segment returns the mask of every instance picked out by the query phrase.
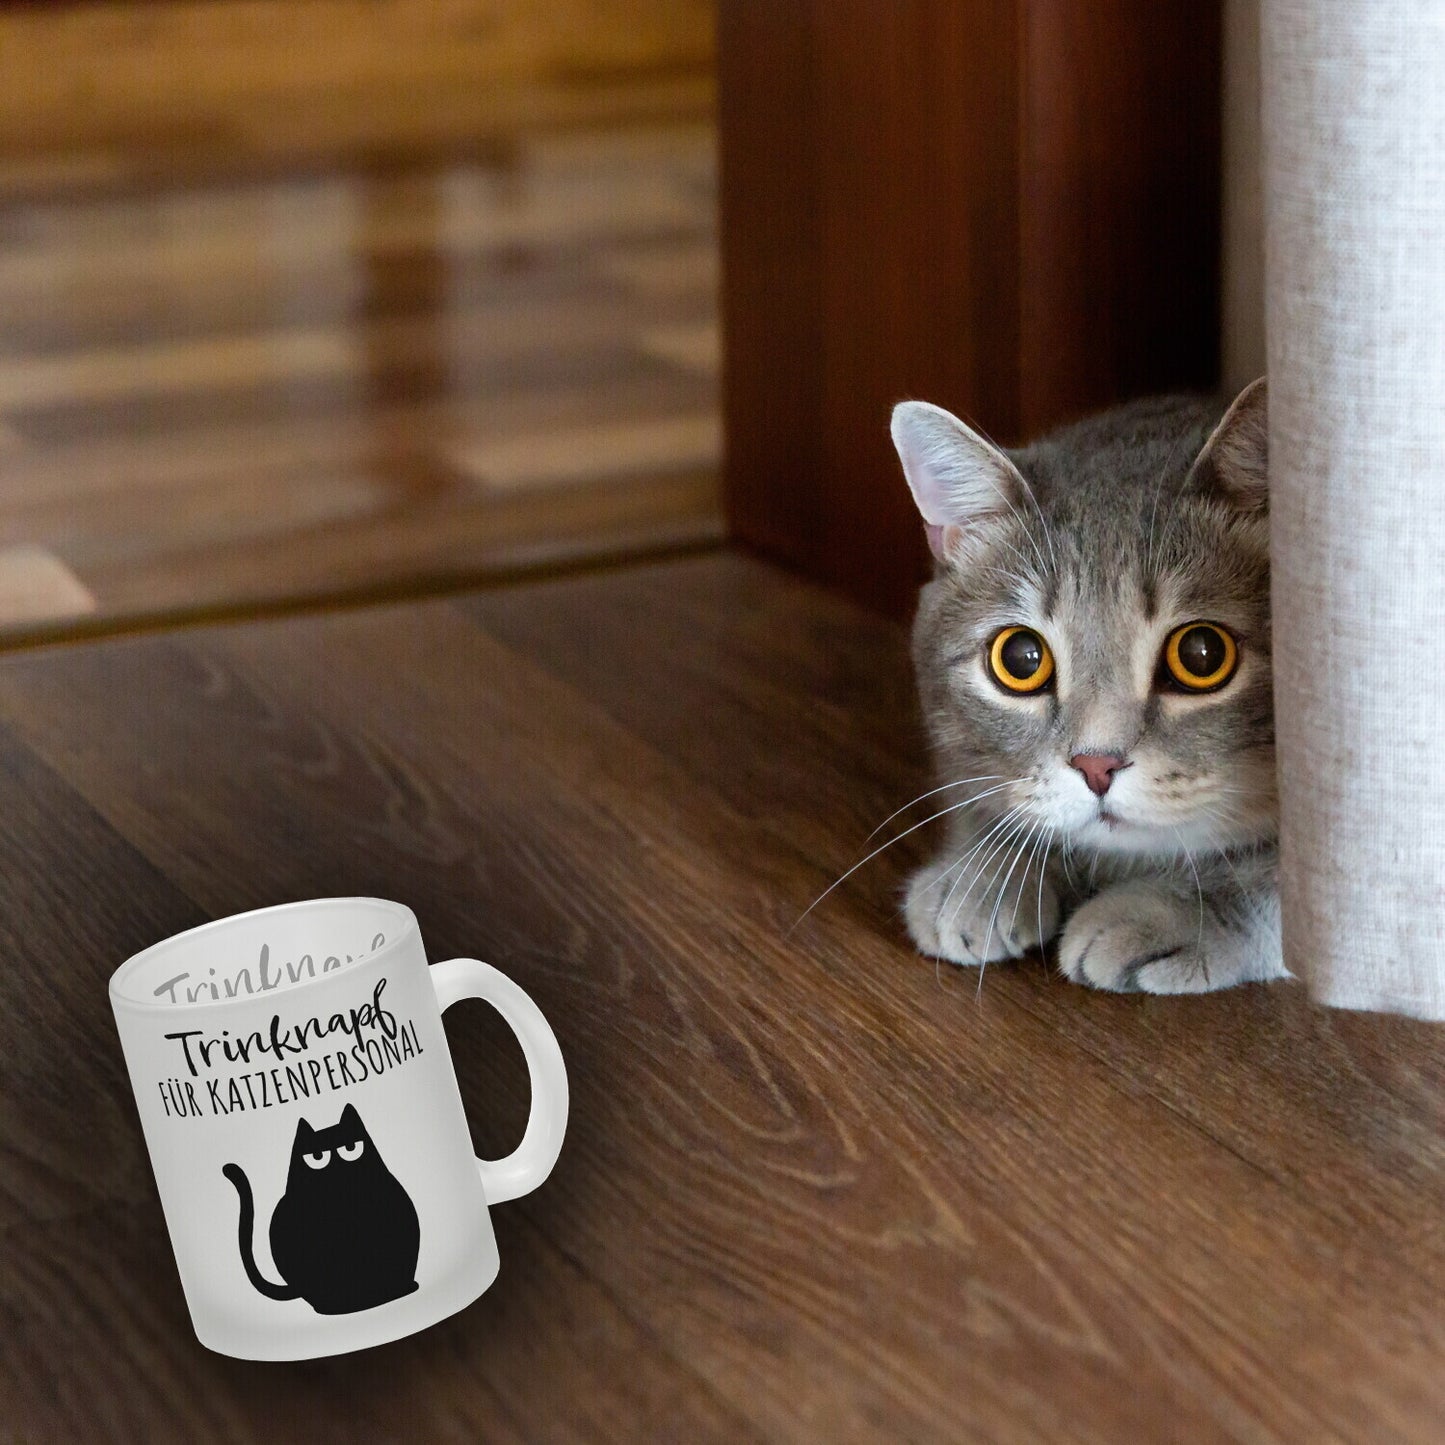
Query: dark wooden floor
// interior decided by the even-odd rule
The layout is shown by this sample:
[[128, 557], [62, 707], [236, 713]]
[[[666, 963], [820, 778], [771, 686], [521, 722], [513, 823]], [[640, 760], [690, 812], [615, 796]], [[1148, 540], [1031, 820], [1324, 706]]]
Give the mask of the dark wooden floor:
[[[936, 970], [909, 950], [894, 909], [904, 858], [885, 853], [791, 932], [806, 905], [862, 852], [869, 829], [924, 786], [901, 633], [755, 563], [719, 555], [425, 603], [65, 646], [0, 661], [0, 1013], [5, 1029], [0, 1106], [0, 1435], [34, 1440], [597, 1440], [1438, 1441], [1445, 1421], [1445, 1033], [1411, 1021], [1315, 1011], [1292, 984], [1189, 1000], [1096, 994], [1065, 985], [1036, 960], [985, 976]], [[134, 948], [212, 915], [296, 897], [361, 891], [413, 904], [435, 958], [474, 952], [510, 971], [548, 1012], [570, 1062], [574, 1116], [558, 1171], [538, 1194], [495, 1210], [503, 1274], [479, 1304], [421, 1336], [360, 1356], [293, 1366], [243, 1364], [208, 1354], [191, 1337], [106, 1003], [107, 974]], [[479, 1148], [504, 1151], [525, 1117], [525, 1073], [502, 1026], [476, 1008], [448, 1020]]]

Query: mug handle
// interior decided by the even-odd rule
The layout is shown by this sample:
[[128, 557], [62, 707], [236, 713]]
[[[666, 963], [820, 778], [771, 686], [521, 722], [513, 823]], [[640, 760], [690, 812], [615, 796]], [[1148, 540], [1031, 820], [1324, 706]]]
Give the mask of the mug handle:
[[505, 1202], [531, 1192], [547, 1178], [559, 1155], [569, 1111], [569, 1091], [564, 1061], [554, 1033], [537, 1005], [515, 982], [490, 965], [475, 959], [459, 958], [431, 965], [430, 974], [442, 1012], [461, 999], [476, 998], [491, 1003], [512, 1029], [521, 1045], [529, 1072], [532, 1098], [529, 1118], [522, 1141], [513, 1153], [497, 1161], [476, 1160], [488, 1204]]

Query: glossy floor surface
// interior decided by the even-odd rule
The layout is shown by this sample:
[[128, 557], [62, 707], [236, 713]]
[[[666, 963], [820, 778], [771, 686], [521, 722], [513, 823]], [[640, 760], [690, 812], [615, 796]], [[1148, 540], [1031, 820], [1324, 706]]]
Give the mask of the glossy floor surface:
[[[977, 976], [914, 954], [896, 912], [917, 832], [850, 877], [801, 923], [807, 905], [871, 847], [869, 831], [926, 788], [903, 631], [758, 564], [721, 553], [424, 602], [106, 640], [0, 658], [0, 1017], [0, 1435], [35, 1441], [878, 1442], [1421, 1442], [1439, 1442], [1445, 1411], [1445, 1032], [1427, 1023], [1313, 1008], [1292, 982], [1177, 998], [1096, 993], [1064, 982], [1036, 957]], [[205, 919], [286, 899], [349, 894], [393, 896], [416, 909], [432, 957], [483, 956], [518, 980], [551, 1020], [568, 1063], [573, 1115], [557, 1171], [538, 1192], [492, 1210], [503, 1267], [482, 1300], [426, 1333], [358, 1355], [293, 1365], [247, 1364], [208, 1353], [191, 1334], [106, 997], [106, 977], [133, 950]], [[495, 1158], [520, 1139], [529, 1095], [520, 1052], [492, 1011], [467, 1003], [447, 1012], [447, 1032], [478, 1149]], [[215, 1177], [213, 1237], [244, 1293], [233, 1191]], [[278, 1331], [309, 1306], [275, 1304]]]
[[712, 542], [719, 534], [714, 143], [710, 123], [682, 121], [624, 128], [523, 132], [484, 144], [461, 159], [260, 172], [229, 180], [0, 190], [0, 640], [334, 597], [405, 593], [565, 563]]

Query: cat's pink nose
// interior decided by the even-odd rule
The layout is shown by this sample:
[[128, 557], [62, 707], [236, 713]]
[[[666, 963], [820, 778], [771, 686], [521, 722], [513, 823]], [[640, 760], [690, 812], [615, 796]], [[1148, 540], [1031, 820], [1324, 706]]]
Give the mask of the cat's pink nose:
[[1103, 796], [1109, 789], [1116, 773], [1132, 765], [1121, 756], [1111, 754], [1077, 753], [1069, 759], [1070, 765], [1081, 773], [1091, 791], [1098, 796]]

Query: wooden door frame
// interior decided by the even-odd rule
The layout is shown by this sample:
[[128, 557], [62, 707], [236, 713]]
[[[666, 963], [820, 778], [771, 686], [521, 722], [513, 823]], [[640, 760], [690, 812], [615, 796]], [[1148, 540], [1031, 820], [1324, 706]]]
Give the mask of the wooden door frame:
[[920, 530], [888, 445], [887, 418], [892, 402], [914, 395], [951, 407], [1005, 443], [1016, 443], [1068, 418], [1137, 394], [1218, 383], [1221, 0], [888, 0], [720, 0], [718, 32], [727, 516], [734, 538], [872, 606], [901, 615], [927, 565]]

